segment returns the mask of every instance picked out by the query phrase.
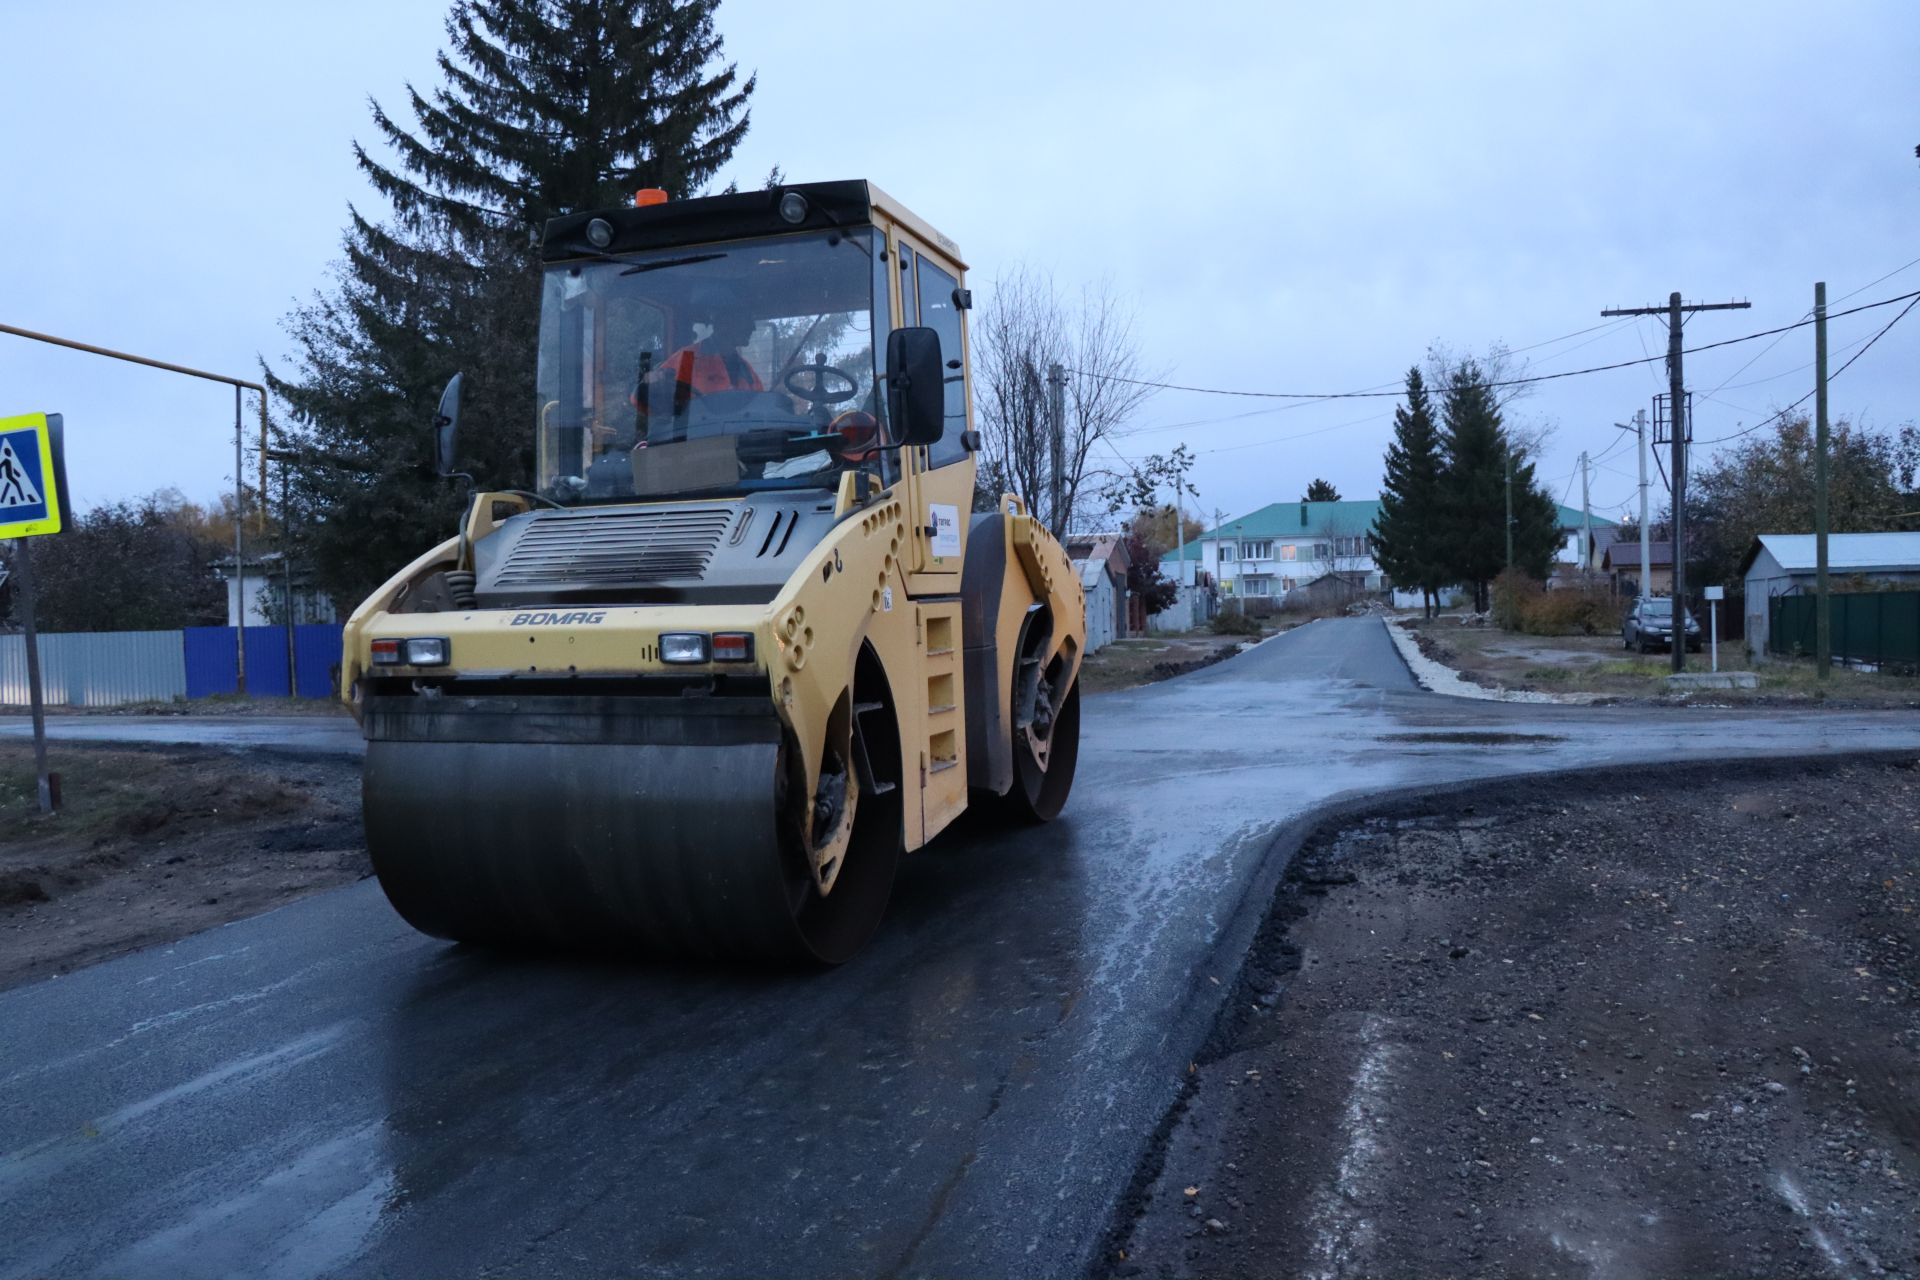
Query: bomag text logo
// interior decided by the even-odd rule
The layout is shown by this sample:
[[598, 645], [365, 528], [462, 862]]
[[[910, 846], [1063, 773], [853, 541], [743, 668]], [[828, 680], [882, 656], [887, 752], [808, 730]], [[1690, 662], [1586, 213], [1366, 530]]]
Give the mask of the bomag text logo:
[[525, 612], [514, 615], [510, 622], [510, 626], [591, 625], [602, 623], [606, 616], [606, 611], [572, 611], [568, 612]]

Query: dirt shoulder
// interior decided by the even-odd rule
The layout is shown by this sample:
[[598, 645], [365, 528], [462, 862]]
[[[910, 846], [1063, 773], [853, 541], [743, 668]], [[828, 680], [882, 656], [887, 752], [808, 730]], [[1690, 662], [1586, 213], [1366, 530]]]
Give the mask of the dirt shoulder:
[[1133, 687], [1177, 676], [1219, 662], [1239, 651], [1241, 647], [1263, 637], [1224, 636], [1202, 631], [1180, 635], [1138, 637], [1114, 641], [1084, 658], [1081, 670], [1083, 692], [1098, 693]]
[[72, 969], [270, 909], [306, 893], [351, 882], [371, 873], [360, 826], [359, 763], [183, 748], [144, 750], [60, 744], [54, 748], [49, 765], [62, 776], [65, 807], [52, 817], [38, 813], [30, 746], [0, 745], [0, 897], [0, 989]]
[[[1716, 690], [1690, 696], [1668, 694], [1664, 682], [1672, 667], [1665, 651], [1644, 655], [1625, 650], [1618, 635], [1540, 637], [1509, 632], [1489, 625], [1472, 626], [1453, 616], [1432, 620], [1413, 619], [1407, 626], [1424, 655], [1457, 671], [1463, 679], [1493, 689], [1552, 694], [1592, 694], [1619, 700], [1696, 701], [1705, 696], [1717, 704], [1820, 705], [1843, 709], [1920, 708], [1920, 679], [1836, 668], [1822, 687], [1809, 661], [1783, 660], [1752, 663], [1737, 642], [1720, 645], [1719, 670], [1753, 672], [1759, 685], [1755, 690]], [[1688, 654], [1688, 671], [1708, 671], [1708, 653]]]
[[1913, 1275], [1920, 1267], [1920, 985], [1920, 764], [1732, 766], [1552, 787], [1516, 781], [1413, 804], [1318, 834], [1297, 856], [1183, 1101], [1140, 1179], [1107, 1272], [1127, 1276], [1742, 1276]]

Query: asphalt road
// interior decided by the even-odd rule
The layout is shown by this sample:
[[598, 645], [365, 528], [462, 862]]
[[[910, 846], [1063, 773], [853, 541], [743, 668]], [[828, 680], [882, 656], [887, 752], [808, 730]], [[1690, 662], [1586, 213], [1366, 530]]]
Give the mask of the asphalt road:
[[[422, 938], [399, 923], [372, 881], [0, 997], [0, 1275], [315, 1276], [334, 1274], [1073, 1275], [1086, 1269], [1119, 1194], [1176, 1091], [1284, 861], [1275, 839], [1323, 806], [1408, 786], [1628, 761], [1920, 747], [1913, 715], [1533, 706], [1447, 700], [1417, 691], [1376, 619], [1317, 622], [1183, 680], [1087, 699], [1079, 783], [1062, 821], [1014, 835], [967, 826], [908, 859], [883, 936], [842, 970], [805, 976], [488, 955]], [[90, 718], [59, 721], [64, 734], [316, 750], [357, 750], [335, 723]]]

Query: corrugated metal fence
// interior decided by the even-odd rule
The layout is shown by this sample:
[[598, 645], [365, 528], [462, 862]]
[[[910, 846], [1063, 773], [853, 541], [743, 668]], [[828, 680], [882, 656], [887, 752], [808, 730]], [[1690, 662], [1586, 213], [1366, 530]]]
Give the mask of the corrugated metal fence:
[[[179, 630], [137, 632], [49, 634], [38, 637], [43, 696], [49, 703], [93, 707], [184, 697], [187, 691]], [[0, 637], [0, 702], [23, 706], [30, 700], [24, 636], [13, 634]]]
[[[170, 631], [50, 634], [39, 637], [43, 693], [49, 704], [93, 707], [234, 693], [237, 688], [235, 628], [213, 627]], [[295, 627], [294, 660], [298, 697], [325, 698], [333, 695], [341, 651], [341, 625], [315, 624]], [[270, 697], [288, 695], [288, 649], [285, 629], [277, 627], [246, 628], [249, 695]], [[29, 699], [24, 640], [20, 634], [0, 635], [0, 704], [24, 706]]]
[[[1920, 592], [1850, 592], [1830, 595], [1831, 648], [1836, 660], [1876, 665], [1920, 666]], [[1784, 656], [1814, 654], [1816, 647], [1816, 598], [1811, 595], [1782, 595], [1770, 599], [1769, 652]]]

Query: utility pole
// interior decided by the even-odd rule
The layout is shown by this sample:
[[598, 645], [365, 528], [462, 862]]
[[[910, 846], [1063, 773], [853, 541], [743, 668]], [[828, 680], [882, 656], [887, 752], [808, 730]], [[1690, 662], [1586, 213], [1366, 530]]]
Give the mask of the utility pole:
[[1637, 438], [1639, 477], [1639, 517], [1640, 573], [1636, 595], [1640, 600], [1650, 597], [1650, 545], [1646, 425], [1646, 411], [1641, 409], [1636, 411], [1633, 424], [1615, 423], [1616, 428], [1634, 430]]
[[1512, 451], [1509, 445], [1505, 451], [1505, 563], [1508, 570], [1512, 570], [1514, 563], [1514, 553], [1512, 483]]
[[1816, 675], [1819, 680], [1829, 679], [1832, 659], [1829, 578], [1829, 444], [1826, 308], [1826, 285], [1818, 281], [1815, 285], [1814, 319], [1816, 350], [1815, 526], [1816, 542]]
[[[246, 581], [243, 555], [244, 493], [244, 462], [242, 424], [242, 405], [243, 389], [235, 384], [235, 488], [234, 541], [236, 605], [236, 691], [241, 697], [248, 693], [246, 662]], [[265, 508], [265, 490], [263, 469], [262, 500], [263, 515]]]
[[1686, 406], [1683, 366], [1683, 323], [1686, 314], [1703, 311], [1749, 309], [1749, 301], [1684, 304], [1680, 292], [1672, 292], [1665, 307], [1603, 309], [1602, 317], [1664, 315], [1669, 329], [1668, 357], [1671, 438], [1673, 599], [1674, 603], [1671, 661], [1672, 672], [1679, 673], [1685, 670], [1686, 579], [1685, 574], [1685, 509], [1686, 451], [1691, 432], [1691, 421]]
[[1055, 536], [1064, 537], [1066, 532], [1066, 521], [1063, 509], [1065, 500], [1065, 419], [1064, 396], [1066, 377], [1064, 367], [1059, 363], [1050, 364], [1048, 378], [1051, 452], [1050, 509], [1051, 522]]
[[1178, 548], [1179, 582], [1183, 586], [1189, 583], [1189, 573], [1185, 556], [1183, 483], [1184, 473], [1177, 470], [1174, 475], [1175, 498], [1175, 519]]
[[1589, 461], [1588, 455], [1584, 450], [1580, 456], [1582, 487], [1583, 540], [1579, 558], [1581, 584], [1583, 588], [1586, 584], [1589, 570], [1592, 544], [1592, 531], [1590, 504]]

